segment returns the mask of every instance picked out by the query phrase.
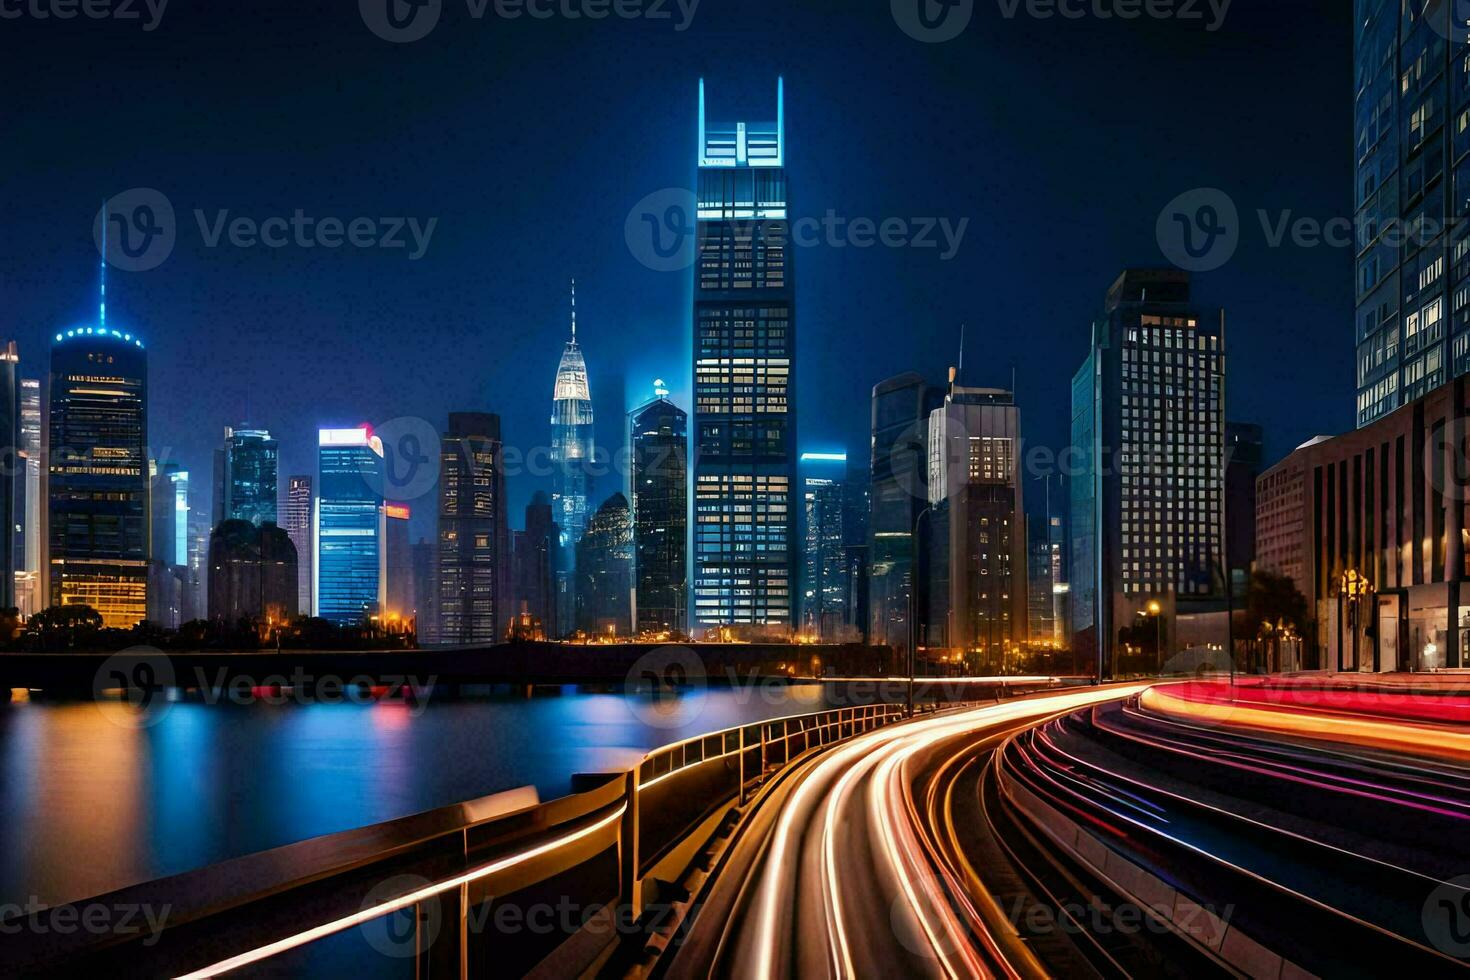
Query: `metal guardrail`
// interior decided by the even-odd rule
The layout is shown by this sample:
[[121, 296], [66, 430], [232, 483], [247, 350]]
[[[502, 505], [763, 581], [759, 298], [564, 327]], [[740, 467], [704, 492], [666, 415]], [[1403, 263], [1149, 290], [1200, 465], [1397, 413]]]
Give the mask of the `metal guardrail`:
[[[770, 720], [698, 736], [652, 750], [632, 769], [584, 792], [536, 805], [525, 791], [514, 791], [266, 851], [124, 889], [74, 905], [78, 911], [91, 906], [168, 906], [168, 926], [155, 937], [20, 932], [5, 939], [0, 976], [61, 969], [127, 975], [209, 977], [284, 965], [303, 948], [368, 923], [413, 909], [415, 928], [402, 963], [419, 977], [525, 972], [561, 946], [569, 936], [520, 934], [512, 940], [473, 929], [471, 911], [492, 902], [543, 901], [553, 895], [586, 909], [610, 906], [628, 922], [643, 912], [646, 875], [724, 807], [744, 801], [752, 788], [805, 753], [893, 723], [905, 716], [902, 705], [882, 704], [828, 710]], [[923, 713], [956, 706], [921, 706]]]

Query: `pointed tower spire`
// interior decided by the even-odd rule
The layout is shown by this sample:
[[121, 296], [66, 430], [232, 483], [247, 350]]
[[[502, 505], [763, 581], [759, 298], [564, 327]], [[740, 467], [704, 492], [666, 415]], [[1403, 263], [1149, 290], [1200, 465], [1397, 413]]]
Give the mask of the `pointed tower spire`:
[[571, 280], [571, 332], [572, 342], [575, 343], [576, 339], [576, 299], [575, 276]]
[[99, 283], [99, 327], [106, 328], [106, 284], [107, 250], [108, 203], [105, 198], [102, 205], [101, 219], [102, 223], [100, 272]]

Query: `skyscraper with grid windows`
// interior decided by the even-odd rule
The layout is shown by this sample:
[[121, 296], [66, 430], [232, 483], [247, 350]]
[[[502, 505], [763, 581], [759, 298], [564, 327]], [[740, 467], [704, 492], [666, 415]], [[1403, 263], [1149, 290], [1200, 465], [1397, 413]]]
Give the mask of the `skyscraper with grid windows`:
[[699, 87], [699, 131], [696, 194], [693, 323], [694, 424], [691, 436], [694, 459], [693, 606], [691, 620], [695, 627], [727, 626], [752, 633], [789, 631], [795, 622], [795, 407], [792, 395], [795, 343], [794, 289], [791, 275], [785, 149], [783, 84], [778, 80], [775, 122], [716, 122], [706, 119], [704, 82]]

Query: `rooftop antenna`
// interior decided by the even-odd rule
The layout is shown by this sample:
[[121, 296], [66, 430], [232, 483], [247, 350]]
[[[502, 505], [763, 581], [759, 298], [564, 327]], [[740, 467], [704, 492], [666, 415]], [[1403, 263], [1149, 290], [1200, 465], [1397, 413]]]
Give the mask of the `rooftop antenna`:
[[961, 332], [957, 373], [957, 378], [959, 372], [963, 372], [965, 342], [966, 324], [962, 323], [961, 328]]
[[108, 201], [104, 199], [101, 212], [102, 224], [100, 272], [99, 283], [99, 327], [106, 329], [106, 283], [107, 249]]
[[576, 301], [575, 276], [571, 280], [571, 330], [572, 342], [576, 343]]

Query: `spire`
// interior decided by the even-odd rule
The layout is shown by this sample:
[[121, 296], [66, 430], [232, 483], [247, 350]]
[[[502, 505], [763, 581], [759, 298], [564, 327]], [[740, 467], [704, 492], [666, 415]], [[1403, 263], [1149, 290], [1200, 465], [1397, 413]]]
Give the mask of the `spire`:
[[571, 334], [572, 342], [576, 343], [576, 299], [575, 278], [571, 278]]
[[106, 328], [106, 284], [107, 246], [108, 202], [104, 199], [101, 212], [102, 225], [100, 275], [99, 284], [99, 327]]

